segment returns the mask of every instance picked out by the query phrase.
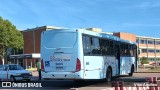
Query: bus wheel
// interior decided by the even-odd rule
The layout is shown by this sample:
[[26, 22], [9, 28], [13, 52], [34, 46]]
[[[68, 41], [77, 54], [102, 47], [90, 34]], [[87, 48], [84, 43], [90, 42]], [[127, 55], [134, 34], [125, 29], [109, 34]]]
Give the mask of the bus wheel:
[[131, 73], [129, 73], [129, 76], [133, 76], [134, 68], [133, 64], [131, 68]]
[[111, 68], [108, 68], [107, 71], [106, 76], [106, 80], [107, 82], [111, 82], [112, 80], [112, 72]]

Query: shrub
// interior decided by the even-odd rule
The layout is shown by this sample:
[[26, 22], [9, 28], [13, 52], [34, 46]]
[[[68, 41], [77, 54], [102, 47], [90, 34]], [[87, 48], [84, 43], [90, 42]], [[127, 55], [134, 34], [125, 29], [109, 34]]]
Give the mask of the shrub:
[[147, 58], [146, 57], [142, 57], [141, 60], [141, 64], [148, 64], [149, 62]]

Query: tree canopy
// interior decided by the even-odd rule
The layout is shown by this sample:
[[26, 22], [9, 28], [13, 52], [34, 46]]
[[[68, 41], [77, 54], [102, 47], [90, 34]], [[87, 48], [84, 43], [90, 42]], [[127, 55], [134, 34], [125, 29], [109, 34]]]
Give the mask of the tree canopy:
[[142, 57], [141, 60], [141, 64], [148, 64], [149, 62], [147, 57]]
[[16, 29], [16, 25], [15, 27], [9, 20], [3, 19], [0, 15], [0, 58], [4, 58], [4, 56], [8, 48], [21, 49], [22, 49], [23, 45], [23, 40], [22, 33]]

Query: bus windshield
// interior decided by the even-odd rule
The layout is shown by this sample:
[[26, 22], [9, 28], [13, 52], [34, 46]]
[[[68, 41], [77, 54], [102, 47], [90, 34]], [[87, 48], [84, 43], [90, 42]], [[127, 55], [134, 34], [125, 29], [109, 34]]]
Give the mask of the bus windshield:
[[77, 38], [77, 34], [74, 32], [59, 32], [56, 31], [52, 32], [47, 32], [45, 36], [44, 34], [44, 39], [43, 43], [45, 47], [50, 48], [55, 48], [59, 47], [64, 48], [69, 48], [73, 47], [75, 43]]

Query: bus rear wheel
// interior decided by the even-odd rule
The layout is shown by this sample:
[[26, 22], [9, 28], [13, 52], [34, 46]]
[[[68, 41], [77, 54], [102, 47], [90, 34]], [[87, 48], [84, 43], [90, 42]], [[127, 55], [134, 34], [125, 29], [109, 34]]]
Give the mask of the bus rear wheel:
[[108, 68], [106, 74], [106, 80], [107, 82], [111, 82], [112, 80], [112, 72], [111, 68]]

